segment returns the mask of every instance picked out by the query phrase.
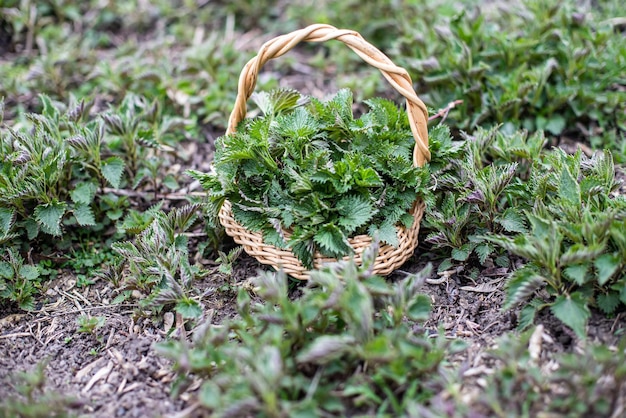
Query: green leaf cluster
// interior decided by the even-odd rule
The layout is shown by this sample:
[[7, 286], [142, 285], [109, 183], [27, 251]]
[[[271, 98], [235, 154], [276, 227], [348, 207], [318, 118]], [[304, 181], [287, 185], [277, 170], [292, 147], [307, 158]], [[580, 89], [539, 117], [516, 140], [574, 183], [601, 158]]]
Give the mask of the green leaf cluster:
[[38, 286], [38, 280], [40, 273], [36, 266], [25, 264], [22, 256], [15, 249], [9, 248], [0, 260], [0, 302], [4, 299], [17, 303], [20, 309], [27, 310], [35, 310], [35, 305], [34, 295], [36, 295]]
[[616, 182], [612, 157], [609, 152], [597, 153], [591, 158], [585, 157], [580, 151], [570, 156], [558, 148], [536, 163], [528, 184], [530, 196], [536, 199], [532, 209], [525, 211], [531, 231], [511, 237], [497, 236], [487, 238], [511, 252], [527, 259], [529, 263], [515, 272], [508, 285], [508, 295], [505, 307], [516, 306], [534, 293], [533, 291], [545, 285], [554, 299], [546, 301], [537, 301], [524, 309], [520, 325], [524, 327], [531, 323], [536, 310], [549, 306], [555, 316], [569, 326], [580, 336], [584, 336], [586, 322], [590, 315], [589, 306], [596, 306], [606, 314], [612, 314], [622, 305], [626, 305], [626, 216], [626, 199], [622, 196], [613, 196], [613, 191], [620, 185]]
[[[485, 235], [525, 233], [529, 224], [522, 212], [533, 205], [534, 199], [528, 189], [526, 178], [532, 169], [532, 162], [541, 156], [546, 139], [542, 133], [529, 134], [523, 131], [507, 134], [499, 128], [487, 129], [478, 129], [471, 134], [463, 134], [463, 141], [454, 142], [444, 138], [442, 142], [434, 135], [431, 143], [433, 150], [433, 159], [431, 163], [433, 196], [427, 202], [427, 210], [423, 225], [427, 235], [425, 240], [447, 257], [439, 269], [444, 269], [455, 263], [465, 263], [475, 260], [484, 265], [493, 261], [504, 266], [508, 266], [508, 260], [494, 244], [485, 238]], [[441, 126], [433, 129], [446, 129]]]
[[[610, 347], [594, 342], [581, 347], [580, 352], [572, 353], [567, 352], [555, 354], [545, 358], [534, 357], [529, 347], [532, 343], [533, 335], [541, 337], [541, 329], [533, 329], [520, 334], [503, 336], [499, 339], [496, 348], [487, 353], [488, 357], [498, 365], [486, 378], [485, 389], [475, 400], [474, 408], [480, 410], [487, 416], [534, 416], [545, 414], [556, 416], [610, 416], [619, 410], [620, 389], [626, 382], [626, 338], [622, 338], [616, 345]], [[558, 365], [552, 373], [546, 373], [547, 364]]]
[[249, 415], [263, 417], [290, 416], [344, 416], [358, 413], [363, 416], [386, 415], [403, 416], [417, 404], [426, 402], [443, 385], [441, 365], [446, 352], [454, 352], [443, 338], [430, 338], [422, 331], [415, 330], [415, 322], [427, 320], [430, 309], [430, 298], [418, 292], [431, 267], [392, 285], [371, 273], [376, 248], [366, 250], [364, 266], [358, 266], [352, 261], [332, 264], [311, 273], [311, 279], [295, 301], [288, 294], [288, 279], [284, 273], [261, 272], [253, 281], [260, 303], [241, 288], [237, 300], [238, 316], [217, 326], [208, 321], [196, 329], [191, 342], [184, 340], [168, 341], [157, 346], [157, 352], [174, 360], [179, 379], [174, 388], [184, 387], [192, 376], [201, 376], [202, 384], [197, 395], [201, 407], [216, 417]]
[[444, 270], [457, 263], [491, 265], [511, 268], [510, 253], [523, 258], [527, 264], [513, 272], [508, 282], [505, 309], [513, 308], [533, 298], [539, 288], [547, 287], [549, 297], [535, 300], [521, 310], [520, 328], [531, 325], [538, 309], [549, 307], [556, 316], [582, 337], [591, 307], [597, 307], [609, 316], [626, 303], [625, 242], [626, 198], [615, 193], [619, 185], [615, 178], [615, 168], [611, 152], [598, 152], [587, 158], [580, 150], [571, 155], [558, 148], [545, 150], [546, 139], [541, 132], [530, 135], [521, 131], [511, 134], [505, 133], [503, 128], [478, 129], [470, 135], [464, 134], [465, 142], [459, 143], [432, 141], [432, 145], [438, 150], [431, 163], [434, 193], [428, 207], [423, 226], [427, 234], [425, 241], [433, 245], [433, 249], [446, 257], [439, 269]]
[[193, 282], [205, 273], [202, 269], [190, 263], [188, 239], [185, 233], [196, 222], [198, 205], [188, 205], [172, 210], [167, 214], [159, 210], [153, 210], [153, 220], [136, 238], [134, 242], [129, 241], [117, 242], [112, 245], [113, 250], [123, 258], [119, 265], [110, 265], [101, 275], [116, 284], [121, 292], [113, 302], [119, 303], [129, 298], [133, 291], [138, 291], [142, 298], [139, 302], [139, 306], [146, 314], [160, 312], [164, 309], [173, 309], [185, 318], [197, 318], [201, 316], [203, 307], [193, 286]]
[[236, 133], [219, 138], [216, 145], [213, 174], [192, 173], [209, 191], [209, 196], [215, 212], [226, 198], [230, 201], [235, 219], [249, 230], [262, 232], [265, 242], [284, 248], [290, 248], [306, 266], [311, 267], [314, 251], [337, 259], [353, 253], [347, 238], [360, 234], [368, 234], [394, 246], [398, 244], [397, 225], [410, 227], [414, 218], [408, 213], [417, 198], [425, 196], [428, 169], [414, 167], [412, 156], [414, 141], [405, 113], [390, 101], [379, 98], [365, 101], [370, 110], [358, 118], [353, 117], [352, 93], [342, 89], [333, 97], [325, 101], [302, 97], [295, 91], [276, 90], [270, 93], [257, 94], [256, 99], [265, 115], [241, 123]]

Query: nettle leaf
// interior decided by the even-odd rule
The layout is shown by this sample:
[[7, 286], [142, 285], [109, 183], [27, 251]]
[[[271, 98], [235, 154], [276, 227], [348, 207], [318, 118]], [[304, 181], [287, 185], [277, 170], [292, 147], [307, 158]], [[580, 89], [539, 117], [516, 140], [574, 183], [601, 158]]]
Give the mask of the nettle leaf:
[[472, 251], [472, 245], [468, 243], [463, 245], [459, 248], [453, 248], [451, 252], [451, 255], [454, 260], [459, 261], [464, 261], [468, 259]]
[[399, 244], [398, 233], [397, 229], [394, 224], [389, 222], [385, 221], [378, 227], [372, 224], [368, 230], [368, 234], [372, 237], [376, 238], [382, 242], [390, 245], [396, 248]]
[[95, 217], [91, 207], [87, 204], [77, 204], [74, 208], [73, 213], [76, 219], [78, 224], [82, 226], [92, 226], [96, 224]]
[[522, 331], [530, 327], [534, 322], [535, 317], [538, 309], [534, 305], [530, 304], [523, 307], [520, 312], [518, 318], [518, 330]]
[[384, 184], [379, 174], [372, 168], [369, 167], [358, 170], [354, 175], [354, 180], [357, 185], [363, 187], [379, 187], [384, 185]]
[[336, 258], [340, 258], [345, 254], [351, 254], [353, 250], [342, 231], [334, 224], [328, 223], [323, 226], [319, 232], [314, 235], [314, 240], [324, 251], [326, 253]]
[[587, 274], [589, 270], [589, 264], [583, 263], [584, 264], [573, 265], [566, 267], [563, 271], [564, 275], [569, 279], [573, 281], [577, 284], [581, 286], [585, 283], [587, 278]]
[[177, 313], [181, 314], [183, 318], [194, 319], [201, 317], [202, 313], [202, 308], [198, 302], [192, 299], [186, 298], [177, 302], [175, 306], [175, 309]]
[[97, 186], [93, 183], [89, 182], [83, 182], [77, 184], [74, 189], [70, 192], [70, 196], [73, 202], [82, 204], [87, 205], [91, 204], [95, 196], [97, 190]]
[[506, 300], [502, 309], [507, 310], [513, 308], [524, 302], [537, 290], [544, 284], [546, 280], [530, 267], [525, 266], [513, 272], [507, 284], [507, 291]]
[[36, 221], [37, 221], [43, 231], [54, 236], [59, 236], [62, 234], [60, 226], [61, 220], [65, 212], [67, 206], [65, 202], [61, 202], [54, 200], [53, 202], [37, 206], [34, 212]]
[[585, 338], [585, 328], [588, 320], [591, 315], [590, 311], [587, 305], [587, 298], [580, 292], [575, 292], [570, 295], [562, 295], [558, 296], [552, 305], [551, 310], [556, 317], [575, 332], [579, 338]]
[[581, 203], [581, 197], [580, 186], [572, 174], [569, 170], [567, 166], [564, 166], [561, 174], [559, 186], [558, 191], [560, 197], [564, 200], [570, 204], [575, 207], [580, 207]]
[[14, 271], [10, 263], [5, 261], [0, 261], [0, 278], [8, 279], [12, 279], [14, 275]]
[[429, 317], [431, 309], [431, 303], [430, 299], [427, 295], [423, 294], [418, 294], [410, 303], [407, 310], [407, 317], [412, 320], [417, 321], [426, 321]]
[[516, 209], [512, 208], [507, 208], [502, 215], [502, 216], [496, 219], [496, 222], [500, 224], [506, 232], [512, 232], [523, 233], [527, 232], [524, 218]]
[[7, 235], [12, 226], [15, 219], [15, 212], [13, 209], [5, 208], [0, 208], [0, 236]]
[[622, 264], [623, 260], [619, 256], [618, 254], [602, 254], [594, 261], [594, 265], [597, 270], [597, 276], [598, 284], [602, 286], [606, 284], [607, 282], [615, 273]]
[[494, 251], [494, 247], [488, 243], [484, 243], [478, 244], [474, 249], [474, 251], [478, 257], [481, 264], [484, 265], [486, 261], [490, 254]]
[[338, 224], [344, 227], [347, 233], [351, 233], [359, 227], [366, 224], [374, 215], [374, 211], [371, 203], [356, 195], [343, 197], [337, 204], [337, 209], [341, 217], [338, 222]]
[[33, 265], [22, 265], [19, 270], [19, 275], [25, 279], [30, 281], [34, 281], [35, 280], [39, 277], [40, 273], [38, 267]]
[[258, 231], [262, 230], [265, 225], [266, 221], [266, 217], [262, 216], [259, 212], [248, 210], [242, 205], [236, 205], [238, 204], [232, 206], [232, 210], [235, 220], [247, 229], [254, 231]]
[[602, 293], [597, 296], [597, 305], [604, 313], [608, 315], [614, 313], [620, 303], [620, 298], [618, 293]]
[[101, 170], [102, 175], [109, 183], [113, 188], [119, 188], [121, 181], [123, 172], [125, 167], [124, 162], [121, 158], [113, 156], [108, 158], [101, 163], [100, 172]]
[[320, 335], [307, 346], [300, 351], [296, 358], [297, 363], [302, 364], [310, 363], [322, 365], [328, 363], [341, 357], [351, 351], [357, 340], [351, 335]]

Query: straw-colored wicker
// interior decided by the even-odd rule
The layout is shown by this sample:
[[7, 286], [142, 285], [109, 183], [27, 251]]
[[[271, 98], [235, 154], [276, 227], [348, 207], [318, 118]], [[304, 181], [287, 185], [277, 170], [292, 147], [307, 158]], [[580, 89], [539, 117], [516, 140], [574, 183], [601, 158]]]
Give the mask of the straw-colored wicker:
[[[334, 39], [341, 41], [349, 47], [367, 63], [379, 69], [392, 86], [406, 98], [408, 118], [415, 141], [413, 157], [415, 166], [421, 166], [430, 159], [427, 126], [428, 115], [426, 107], [414, 91], [410, 77], [405, 69], [397, 66], [384, 54], [362, 38], [360, 34], [351, 30], [341, 30], [329, 25], [317, 24], [275, 38], [265, 43], [260, 49], [257, 55], [246, 64], [240, 75], [235, 105], [230, 117], [226, 134], [234, 133], [238, 124], [247, 114], [247, 101], [255, 89], [258, 74], [261, 68], [268, 60], [282, 56], [300, 42], [323, 42]], [[251, 255], [261, 262], [283, 270], [292, 277], [303, 280], [309, 277], [307, 270], [291, 251], [264, 244], [261, 233], [249, 231], [239, 224], [233, 217], [230, 202], [226, 201], [220, 210], [219, 218], [227, 233]], [[419, 225], [424, 212], [424, 203], [417, 200], [410, 212], [414, 218], [414, 222], [410, 229], [399, 227], [399, 246], [381, 245], [373, 270], [375, 274], [387, 275], [402, 265], [414, 252], [418, 242]], [[355, 250], [354, 259], [360, 264], [362, 251], [372, 244], [372, 238], [366, 235], [359, 235], [348, 240]], [[313, 264], [317, 268], [327, 262], [336, 261], [316, 253]]]

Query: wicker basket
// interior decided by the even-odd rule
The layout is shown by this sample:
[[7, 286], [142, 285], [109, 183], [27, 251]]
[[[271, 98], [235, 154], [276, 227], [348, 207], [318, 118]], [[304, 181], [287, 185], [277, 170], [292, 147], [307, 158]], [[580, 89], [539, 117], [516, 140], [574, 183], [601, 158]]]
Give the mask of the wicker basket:
[[[239, 78], [238, 93], [234, 108], [231, 114], [226, 134], [232, 134], [247, 112], [247, 101], [255, 89], [257, 77], [261, 68], [268, 60], [282, 56], [301, 41], [322, 42], [334, 39], [341, 41], [349, 47], [367, 63], [379, 69], [392, 86], [406, 98], [408, 116], [415, 143], [413, 158], [415, 166], [421, 166], [430, 159], [427, 126], [428, 115], [426, 107], [413, 90], [411, 79], [406, 70], [393, 64], [389, 58], [362, 38], [359, 33], [349, 30], [340, 30], [329, 25], [317, 24], [275, 38], [265, 43], [260, 49], [257, 56], [250, 60], [243, 69]], [[261, 233], [249, 231], [234, 220], [229, 200], [224, 202], [219, 214], [219, 218], [227, 233], [237, 243], [243, 246], [245, 251], [262, 263], [284, 271], [296, 279], [308, 279], [308, 271], [291, 251], [265, 244]], [[424, 203], [417, 200], [410, 211], [415, 220], [411, 228], [398, 227], [399, 246], [382, 245], [374, 264], [374, 274], [387, 275], [399, 267], [413, 254], [416, 247], [420, 223], [424, 209]], [[372, 244], [372, 238], [366, 235], [358, 235], [349, 240], [355, 252], [354, 257], [356, 262], [360, 264], [362, 251]], [[313, 264], [317, 269], [324, 263], [336, 261], [316, 253]]]

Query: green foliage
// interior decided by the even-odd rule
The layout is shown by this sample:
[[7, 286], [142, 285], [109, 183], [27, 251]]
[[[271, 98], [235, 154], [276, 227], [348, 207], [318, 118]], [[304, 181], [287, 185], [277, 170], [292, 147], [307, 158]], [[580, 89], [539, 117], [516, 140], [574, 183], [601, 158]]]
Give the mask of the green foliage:
[[506, 135], [501, 128], [488, 130], [479, 129], [471, 135], [464, 135], [466, 141], [459, 145], [450, 142], [432, 143], [439, 153], [432, 161], [434, 196], [429, 202], [423, 226], [427, 233], [425, 241], [433, 245], [433, 249], [448, 258], [441, 264], [446, 268], [456, 263], [499, 264], [509, 268], [509, 258], [504, 256], [503, 249], [528, 261], [525, 266], [513, 272], [507, 283], [507, 298], [503, 308], [509, 309], [526, 302], [540, 289], [547, 285], [548, 296], [525, 307], [520, 318], [520, 327], [524, 328], [532, 323], [537, 310], [550, 307], [555, 316], [583, 337], [590, 306], [596, 307], [608, 314], [613, 314], [625, 300], [626, 277], [623, 273], [626, 256], [623, 230], [626, 224], [626, 198], [613, 194], [619, 185], [615, 179], [615, 168], [612, 155], [608, 151], [595, 153], [591, 158], [584, 156], [580, 150], [571, 156], [560, 149], [544, 150], [546, 140], [541, 132], [531, 135], [521, 132]]
[[626, 339], [622, 338], [618, 345], [612, 349], [600, 344], [591, 344], [583, 349], [583, 353], [561, 353], [550, 359], [552, 364], [558, 365], [553, 373], [545, 373], [546, 364], [541, 364], [541, 360], [533, 358], [529, 345], [533, 331], [524, 332], [521, 336], [506, 336], [499, 339], [498, 348], [489, 353], [496, 365], [493, 372], [486, 377], [485, 390], [477, 400], [475, 408], [487, 416], [504, 417], [529, 417], [545, 414], [553, 416], [611, 416], [619, 407], [620, 389], [626, 382]]
[[7, 397], [3, 396], [0, 406], [0, 416], [5, 417], [44, 418], [62, 418], [74, 416], [71, 409], [76, 409], [80, 407], [80, 401], [57, 393], [51, 392], [45, 389], [46, 383], [46, 377], [45, 370], [50, 360], [45, 360], [38, 363], [31, 372], [21, 372], [15, 373], [11, 381], [16, 383], [7, 383], [15, 388], [19, 396]]
[[[139, 158], [146, 155], [146, 147], [157, 147], [155, 140], [146, 133], [142, 137], [138, 130], [146, 128], [149, 111], [147, 103], [139, 97], [129, 95], [117, 113], [107, 113], [103, 117], [106, 122], [98, 118], [87, 121], [90, 104], [83, 101], [73, 104], [66, 110], [62, 104], [52, 102], [47, 96], [41, 96], [43, 110], [41, 114], [28, 114], [26, 125], [17, 129], [6, 127], [0, 128], [0, 231], [5, 242], [8, 237], [27, 235], [28, 240], [32, 240], [41, 232], [59, 237], [63, 235], [65, 225], [70, 226], [74, 223], [82, 227], [102, 228], [103, 224], [119, 218], [125, 208], [124, 200], [102, 193], [102, 188], [108, 185], [118, 189], [125, 179], [132, 180], [140, 167]], [[135, 128], [125, 138], [124, 146], [117, 155], [109, 155], [116, 152], [115, 136], [106, 134], [105, 126], [114, 118], [124, 125], [129, 118]], [[128, 111], [129, 104], [144, 109], [141, 113]]]
[[29, 310], [34, 310], [34, 296], [37, 292], [39, 273], [37, 266], [25, 264], [21, 255], [14, 249], [8, 248], [0, 261], [0, 302], [6, 300], [17, 303], [20, 309]]
[[485, 236], [493, 234], [507, 234], [524, 233], [528, 227], [522, 210], [533, 206], [534, 200], [527, 191], [526, 181], [531, 167], [529, 163], [539, 158], [546, 140], [542, 133], [530, 135], [521, 131], [508, 135], [498, 128], [488, 130], [478, 129], [471, 135], [464, 134], [464, 143], [454, 143], [448, 140], [440, 143], [434, 137], [432, 143], [434, 155], [432, 163], [434, 196], [432, 200], [427, 201], [428, 207], [423, 226], [428, 233], [425, 240], [451, 259], [445, 264], [463, 262], [475, 259], [483, 265], [502, 254]]
[[358, 268], [353, 261], [331, 264], [313, 273], [300, 298], [292, 300], [287, 293], [287, 278], [285, 274], [263, 272], [253, 281], [256, 293], [263, 303], [254, 302], [246, 291], [241, 289], [238, 296], [238, 316], [216, 327], [209, 320], [195, 331], [192, 343], [185, 340], [161, 343], [156, 347], [160, 353], [174, 360], [180, 378], [174, 387], [183, 387], [192, 374], [204, 380], [198, 395], [201, 406], [215, 416], [340, 416], [357, 413], [364, 415], [389, 414], [401, 416], [418, 403], [425, 404], [442, 383], [441, 368], [445, 352], [453, 352], [444, 339], [431, 339], [420, 331], [414, 331], [414, 322], [427, 319], [430, 308], [430, 299], [419, 293], [419, 288], [430, 272], [430, 267], [393, 285], [370, 273], [377, 248], [367, 249], [364, 266]]
[[370, 110], [356, 120], [352, 113], [352, 94], [347, 90], [342, 90], [325, 102], [301, 97], [297, 92], [282, 90], [255, 95], [265, 116], [242, 122], [236, 133], [218, 139], [214, 162], [216, 174], [190, 173], [208, 189], [214, 217], [225, 198], [231, 201], [234, 218], [249, 230], [263, 232], [265, 242], [291, 249], [309, 268], [315, 250], [326, 256], [339, 258], [353, 253], [348, 241], [349, 236], [368, 233], [391, 245], [398, 244], [396, 225], [410, 226], [414, 219], [407, 213], [418, 197], [423, 197], [428, 171], [413, 166], [412, 154], [414, 143], [406, 115], [391, 102], [381, 99], [367, 101]]
[[[130, 297], [133, 290], [139, 291], [142, 298], [139, 303], [140, 308], [148, 313], [156, 313], [166, 309], [173, 309], [185, 318], [198, 318], [202, 313], [202, 305], [199, 294], [193, 285], [194, 280], [205, 274], [199, 267], [191, 265], [189, 258], [188, 238], [184, 233], [195, 223], [197, 205], [188, 205], [171, 210], [167, 215], [161, 211], [154, 211], [154, 219], [147, 228], [137, 236], [135, 242], [117, 242], [112, 245], [113, 250], [123, 258], [122, 264], [109, 266], [102, 276], [117, 284], [121, 292], [115, 300], [117, 304]], [[126, 265], [127, 269], [125, 274], [121, 273]]]
[[[609, 315], [615, 312], [621, 303], [625, 303], [626, 276], [624, 272], [626, 256], [626, 240], [623, 232], [626, 225], [626, 200], [623, 196], [613, 197], [612, 193], [618, 186], [614, 178], [614, 169], [611, 153], [597, 153], [591, 158], [585, 157], [580, 151], [572, 156], [558, 149], [544, 155], [534, 163], [528, 183], [529, 198], [536, 200], [532, 208], [526, 210], [525, 215], [530, 225], [530, 231], [513, 236], [496, 235], [485, 238], [528, 260], [528, 264], [516, 271], [509, 283], [505, 308], [513, 307], [523, 302], [544, 284], [552, 298], [532, 307], [538, 309], [549, 306], [556, 317], [572, 328], [581, 338], [585, 333], [585, 325], [589, 315], [589, 305], [596, 306]], [[519, 325], [527, 326], [531, 321], [525, 321]]]
[[102, 316], [98, 316], [94, 317], [86, 315], [80, 315], [76, 320], [78, 328], [78, 332], [94, 334], [97, 329], [102, 327], [106, 322], [106, 318]]
[[[606, 19], [601, 7], [590, 10], [582, 9], [579, 2], [527, 0], [501, 7], [485, 4], [472, 8], [449, 10], [444, 7], [436, 11], [419, 13], [424, 18], [404, 18], [394, 55], [407, 57], [404, 63], [420, 85], [427, 103], [439, 107], [458, 98], [464, 102], [449, 113], [448, 123], [460, 129], [472, 130], [476, 127], [502, 123], [531, 130], [544, 130], [553, 135], [576, 132], [592, 139], [597, 131], [612, 132], [623, 138], [626, 131], [625, 106], [626, 92], [616, 85], [624, 85], [623, 69], [626, 62], [626, 48], [621, 34]], [[603, 147], [619, 145], [619, 140], [613, 142], [596, 138], [594, 144]], [[419, 37], [413, 35], [417, 29]]]

